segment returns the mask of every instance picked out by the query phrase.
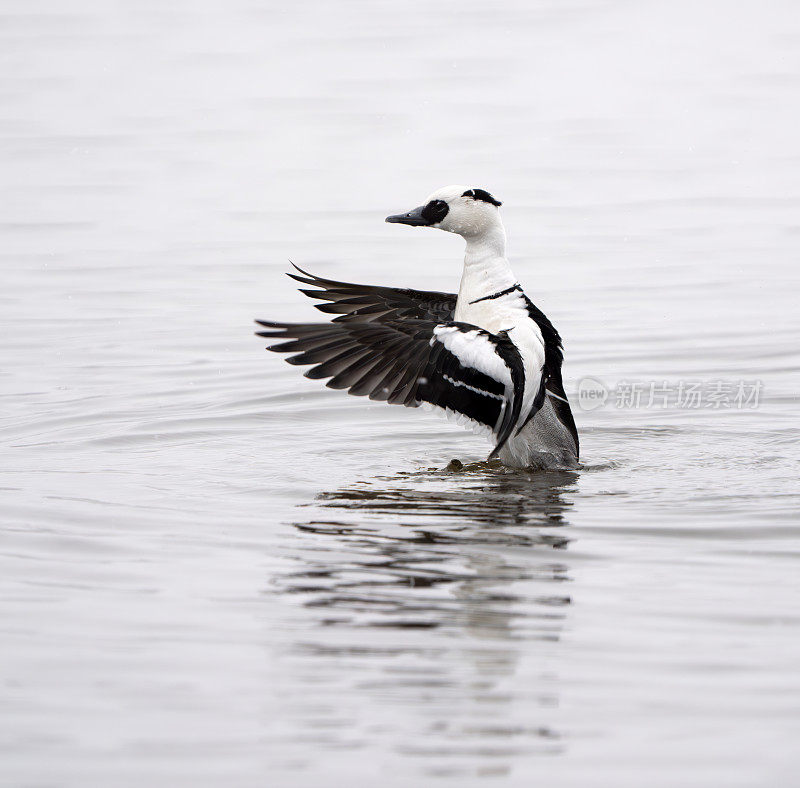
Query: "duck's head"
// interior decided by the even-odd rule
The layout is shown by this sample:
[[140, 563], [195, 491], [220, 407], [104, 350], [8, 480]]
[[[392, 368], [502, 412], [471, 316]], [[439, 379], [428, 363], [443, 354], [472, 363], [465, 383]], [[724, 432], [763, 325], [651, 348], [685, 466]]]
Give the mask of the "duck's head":
[[457, 185], [451, 185], [438, 190], [429, 196], [424, 204], [407, 212], [386, 217], [386, 222], [435, 228], [458, 234], [466, 238], [480, 236], [493, 229], [501, 226], [498, 207], [502, 204], [485, 190]]

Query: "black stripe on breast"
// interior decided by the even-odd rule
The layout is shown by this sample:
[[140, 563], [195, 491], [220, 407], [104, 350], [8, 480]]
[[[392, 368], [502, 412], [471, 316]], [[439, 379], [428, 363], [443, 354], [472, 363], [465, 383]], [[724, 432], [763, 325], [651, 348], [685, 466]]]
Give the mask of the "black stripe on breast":
[[517, 283], [507, 288], [498, 292], [469, 302], [470, 305], [478, 303], [483, 301], [496, 299], [508, 294], [516, 290], [522, 290], [521, 285]]

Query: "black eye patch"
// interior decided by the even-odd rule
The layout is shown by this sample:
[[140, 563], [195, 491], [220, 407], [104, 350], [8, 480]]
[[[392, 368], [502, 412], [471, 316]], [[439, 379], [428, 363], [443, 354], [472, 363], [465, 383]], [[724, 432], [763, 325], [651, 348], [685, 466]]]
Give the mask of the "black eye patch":
[[436, 224], [442, 221], [449, 211], [449, 207], [447, 203], [441, 200], [432, 200], [424, 207], [421, 213], [422, 217], [430, 224]]
[[462, 194], [462, 196], [469, 197], [486, 202], [498, 207], [502, 205], [502, 203], [494, 198], [490, 193], [482, 189], [469, 189]]

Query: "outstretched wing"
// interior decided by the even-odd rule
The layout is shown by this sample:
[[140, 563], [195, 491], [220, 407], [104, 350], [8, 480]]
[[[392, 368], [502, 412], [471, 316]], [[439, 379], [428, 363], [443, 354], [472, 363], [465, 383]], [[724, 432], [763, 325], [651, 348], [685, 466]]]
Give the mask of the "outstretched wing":
[[401, 319], [411, 319], [449, 321], [453, 320], [457, 295], [448, 293], [355, 284], [321, 278], [307, 272], [292, 264], [299, 274], [288, 273], [290, 277], [301, 283], [311, 285], [319, 289], [300, 289], [307, 296], [326, 302], [314, 305], [324, 313], [338, 315], [333, 322], [383, 322]]
[[293, 353], [286, 360], [295, 365], [314, 365], [304, 375], [314, 379], [330, 378], [325, 385], [337, 389], [347, 389], [349, 393], [412, 407], [427, 403], [448, 413], [459, 415], [476, 426], [487, 428], [496, 438], [495, 454], [510, 436], [519, 418], [522, 401], [524, 382], [524, 368], [519, 352], [504, 332], [497, 336], [469, 324], [425, 319], [348, 320], [326, 324], [257, 322], [268, 330], [257, 332], [259, 336], [287, 340], [268, 347], [271, 351]]

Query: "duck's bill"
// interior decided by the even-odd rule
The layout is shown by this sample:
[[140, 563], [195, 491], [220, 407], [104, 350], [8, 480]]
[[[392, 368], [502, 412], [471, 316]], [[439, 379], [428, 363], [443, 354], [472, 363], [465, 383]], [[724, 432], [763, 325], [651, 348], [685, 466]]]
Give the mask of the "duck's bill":
[[420, 206], [410, 211], [386, 217], [385, 221], [389, 223], [398, 223], [413, 226], [429, 226], [433, 223], [422, 214], [426, 206]]

